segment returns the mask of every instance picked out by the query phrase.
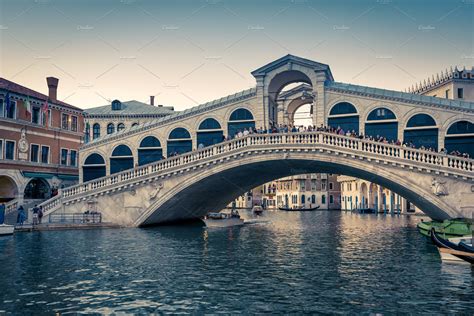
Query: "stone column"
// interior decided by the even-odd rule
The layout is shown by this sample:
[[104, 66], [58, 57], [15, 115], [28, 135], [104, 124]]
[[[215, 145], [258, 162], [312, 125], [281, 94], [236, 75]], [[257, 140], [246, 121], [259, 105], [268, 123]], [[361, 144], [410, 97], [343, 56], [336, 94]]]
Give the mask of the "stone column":
[[312, 92], [314, 96], [313, 107], [313, 125], [320, 126], [321, 124], [326, 125], [326, 117], [325, 113], [326, 108], [325, 93], [325, 88], [324, 84], [326, 79], [326, 75], [322, 72], [318, 72], [316, 75], [316, 83], [314, 87]]

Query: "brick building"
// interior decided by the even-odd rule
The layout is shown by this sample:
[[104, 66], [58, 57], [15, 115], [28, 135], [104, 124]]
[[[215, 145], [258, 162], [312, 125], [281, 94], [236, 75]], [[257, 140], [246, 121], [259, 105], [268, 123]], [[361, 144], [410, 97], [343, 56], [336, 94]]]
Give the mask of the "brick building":
[[8, 80], [0, 78], [0, 202], [7, 202], [7, 206], [23, 204], [28, 207], [33, 204], [50, 197], [57, 189], [76, 183], [78, 179], [78, 150], [82, 142], [84, 127], [83, 111], [78, 108], [57, 99], [58, 78], [47, 77], [48, 95], [43, 94]]

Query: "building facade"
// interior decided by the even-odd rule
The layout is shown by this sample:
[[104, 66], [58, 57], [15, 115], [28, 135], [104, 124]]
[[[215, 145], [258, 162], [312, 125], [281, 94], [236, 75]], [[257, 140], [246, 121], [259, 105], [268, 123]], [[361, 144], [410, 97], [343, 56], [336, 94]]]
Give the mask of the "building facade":
[[150, 104], [143, 103], [135, 100], [123, 102], [118, 100], [114, 100], [108, 105], [90, 108], [84, 110], [85, 126], [85, 143], [107, 135], [113, 134], [120, 131], [148, 123], [156, 119], [164, 117], [174, 112], [174, 107], [159, 105], [155, 106], [154, 101], [154, 96], [150, 96]]
[[46, 199], [57, 193], [58, 189], [74, 184], [78, 181], [79, 148], [82, 142], [84, 126], [83, 111], [78, 108], [57, 99], [58, 78], [48, 77], [47, 82], [49, 91], [46, 95], [0, 77], [0, 202], [16, 201], [22, 204]]

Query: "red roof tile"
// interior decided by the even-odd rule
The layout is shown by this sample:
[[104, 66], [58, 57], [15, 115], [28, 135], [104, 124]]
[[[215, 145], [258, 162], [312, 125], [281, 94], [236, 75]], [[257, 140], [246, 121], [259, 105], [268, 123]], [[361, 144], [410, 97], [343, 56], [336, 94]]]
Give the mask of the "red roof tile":
[[51, 103], [69, 108], [83, 112], [82, 109], [69, 104], [58, 100], [52, 102], [47, 95], [43, 94], [16, 83], [0, 77], [0, 89], [4, 89], [8, 91], [27, 96], [30, 96], [44, 101], [49, 100], [50, 104]]

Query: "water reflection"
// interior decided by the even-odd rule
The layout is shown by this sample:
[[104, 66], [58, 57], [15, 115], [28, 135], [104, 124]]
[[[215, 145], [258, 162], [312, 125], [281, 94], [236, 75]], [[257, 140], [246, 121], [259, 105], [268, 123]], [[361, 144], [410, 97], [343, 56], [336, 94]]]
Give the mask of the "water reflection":
[[306, 213], [268, 212], [261, 218], [269, 221], [239, 228], [209, 229], [198, 226], [175, 226], [158, 228], [51, 232], [17, 234], [12, 238], [0, 239], [2, 276], [0, 280], [0, 310], [20, 314], [82, 313], [100, 313], [107, 314], [121, 312], [146, 313], [264, 313], [307, 313], [339, 311], [345, 313], [457, 313], [472, 314], [473, 272], [470, 266], [441, 264], [437, 251], [418, 234], [415, 227], [417, 218], [347, 214], [336, 212], [310, 212]]

